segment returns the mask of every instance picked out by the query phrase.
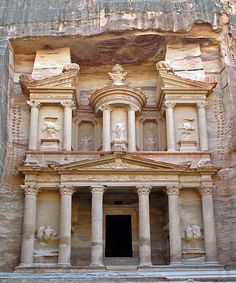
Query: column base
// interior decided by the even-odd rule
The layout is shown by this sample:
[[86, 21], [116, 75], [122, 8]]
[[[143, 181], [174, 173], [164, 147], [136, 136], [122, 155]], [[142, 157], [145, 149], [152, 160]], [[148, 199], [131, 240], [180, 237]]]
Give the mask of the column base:
[[172, 266], [181, 266], [185, 264], [181, 261], [173, 261], [172, 263], [171, 261], [169, 265]]
[[147, 268], [152, 268], [153, 267], [152, 263], [148, 264], [140, 264], [138, 265], [138, 269], [139, 269], [142, 268], [140, 269]]
[[57, 266], [60, 267], [65, 268], [63, 267], [67, 268], [73, 266], [69, 263], [58, 263]]
[[98, 269], [105, 270], [105, 266], [102, 264], [91, 264], [90, 263], [89, 268], [96, 269]]

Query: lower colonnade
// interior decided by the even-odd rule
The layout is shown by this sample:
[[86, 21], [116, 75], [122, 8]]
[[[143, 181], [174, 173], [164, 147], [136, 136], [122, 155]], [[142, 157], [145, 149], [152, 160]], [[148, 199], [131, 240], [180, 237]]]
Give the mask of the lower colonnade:
[[[91, 200], [91, 261], [89, 266], [92, 268], [104, 268], [104, 239], [103, 216], [104, 207], [103, 202], [104, 195], [109, 188], [110, 191], [114, 188], [105, 184], [96, 184], [90, 186]], [[138, 235], [139, 267], [151, 267], [152, 263], [151, 254], [152, 254], [151, 245], [150, 220], [150, 194], [155, 186], [143, 184], [139, 184], [132, 187], [133, 192], [137, 194], [138, 202]], [[72, 195], [81, 189], [77, 186], [62, 184], [57, 187], [60, 193], [60, 205], [59, 236], [57, 265], [62, 267], [71, 266], [71, 247], [72, 213]], [[20, 267], [29, 266], [34, 265], [34, 246], [36, 225], [37, 207], [37, 195], [41, 188], [35, 185], [22, 185], [25, 195], [25, 203], [23, 225], [23, 234]], [[169, 244], [169, 260], [171, 265], [183, 265], [182, 254], [182, 244], [179, 205], [179, 195], [182, 188], [181, 184], [174, 184], [163, 187], [162, 190], [167, 194], [168, 200], [168, 222]], [[213, 264], [217, 263], [217, 252], [213, 200], [212, 194], [214, 186], [202, 186], [196, 189], [201, 194], [204, 238], [205, 263]]]

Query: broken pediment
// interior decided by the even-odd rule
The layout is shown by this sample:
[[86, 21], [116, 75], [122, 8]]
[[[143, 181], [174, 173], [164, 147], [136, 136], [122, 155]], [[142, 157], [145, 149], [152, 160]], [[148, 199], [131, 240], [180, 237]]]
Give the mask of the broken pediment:
[[74, 88], [76, 93], [78, 94], [79, 92], [79, 85], [78, 81], [79, 71], [79, 65], [78, 65], [74, 63], [70, 63], [70, 64], [65, 65], [63, 69], [61, 74], [41, 79], [37, 80], [33, 79], [31, 75], [27, 74], [22, 74], [19, 78], [19, 80], [23, 93], [28, 94], [30, 94], [32, 90], [33, 91], [45, 89], [57, 89], [70, 88]]
[[142, 158], [134, 155], [118, 154], [111, 154], [95, 159], [89, 160], [85, 160], [74, 162], [68, 164], [56, 165], [51, 165], [51, 168], [59, 172], [72, 171], [86, 171], [86, 172], [95, 170], [98, 171], [112, 171], [116, 170], [120, 171], [124, 170], [125, 171], [133, 171], [131, 170], [140, 171], [138, 170], [145, 171], [172, 171], [176, 172], [177, 171], [182, 171], [189, 167], [187, 166], [182, 166], [169, 163], [151, 160], [152, 159]]
[[158, 108], [161, 108], [162, 103], [166, 95], [175, 95], [175, 96], [179, 95], [183, 96], [194, 95], [204, 96], [207, 97], [215, 87], [217, 83], [208, 83], [181, 77], [181, 76], [176, 75], [173, 69], [167, 62], [161, 61], [156, 64], [157, 70], [157, 102]]

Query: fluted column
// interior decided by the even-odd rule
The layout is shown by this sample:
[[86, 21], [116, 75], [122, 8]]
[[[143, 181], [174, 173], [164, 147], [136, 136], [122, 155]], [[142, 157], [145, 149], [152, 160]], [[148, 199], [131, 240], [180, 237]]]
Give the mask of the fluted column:
[[60, 185], [59, 189], [61, 196], [60, 218], [59, 242], [59, 244], [58, 264], [66, 265], [70, 265], [71, 245], [71, 213], [72, 201], [73, 187], [65, 185]]
[[91, 266], [96, 267], [102, 267], [103, 265], [103, 196], [105, 189], [105, 187], [101, 185], [91, 186], [92, 200], [92, 225], [91, 230], [92, 228], [91, 245]]
[[180, 225], [179, 204], [179, 191], [180, 191], [178, 186], [171, 186], [167, 188], [168, 199], [169, 221], [169, 230], [170, 252], [170, 263], [173, 264], [178, 264], [182, 262], [182, 256], [181, 235]]
[[203, 223], [204, 223], [204, 238], [207, 262], [212, 263], [216, 263], [217, 261], [217, 252], [216, 235], [215, 222], [214, 213], [213, 196], [212, 196], [214, 187], [210, 186], [203, 186], [200, 188], [200, 192], [202, 199]]
[[167, 141], [167, 150], [170, 151], [175, 151], [176, 149], [175, 132], [175, 126], [174, 115], [174, 111], [175, 103], [169, 102], [165, 102], [166, 112], [166, 123]]
[[134, 107], [130, 106], [128, 112], [128, 151], [136, 151], [136, 141], [135, 124], [135, 111]]
[[206, 113], [205, 106], [206, 108], [206, 103], [204, 100], [203, 102], [199, 102], [197, 103], [198, 115], [199, 132], [200, 144], [200, 149], [203, 150], [207, 150], [209, 149], [208, 144], [208, 137], [207, 128]]
[[34, 240], [35, 240], [36, 218], [37, 202], [37, 198], [38, 188], [34, 185], [23, 185], [20, 187], [24, 190], [25, 196], [24, 214], [23, 219], [23, 234], [21, 250], [21, 260], [20, 265], [25, 265], [32, 264], [33, 262]]
[[103, 151], [110, 151], [111, 149], [111, 128], [111, 118], [110, 107], [107, 105], [103, 105], [101, 109], [103, 114]]
[[152, 265], [151, 260], [151, 249], [150, 228], [150, 221], [149, 200], [149, 195], [151, 190], [151, 186], [147, 186], [143, 185], [145, 186], [137, 186], [137, 191], [139, 199], [139, 265], [142, 266], [150, 266]]
[[62, 104], [64, 108], [64, 126], [63, 143], [63, 150], [67, 151], [71, 151], [72, 141], [72, 110], [74, 106], [74, 102], [72, 101], [64, 101], [60, 104]]
[[39, 114], [39, 108], [40, 102], [36, 101], [30, 101], [26, 102], [31, 106], [30, 123], [29, 138], [29, 150], [37, 150], [38, 146], [38, 132]]

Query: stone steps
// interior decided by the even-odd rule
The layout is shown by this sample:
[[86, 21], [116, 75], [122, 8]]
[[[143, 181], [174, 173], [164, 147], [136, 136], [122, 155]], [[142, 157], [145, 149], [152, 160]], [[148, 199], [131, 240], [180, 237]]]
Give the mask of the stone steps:
[[160, 272], [161, 271], [153, 271], [153, 269], [149, 269], [145, 271], [136, 271], [132, 270], [126, 271], [101, 271], [73, 272], [68, 272], [68, 270], [63, 273], [40, 273], [0, 273], [0, 283], [43, 283], [47, 282], [56, 283], [88, 283], [92, 282], [95, 283], [110, 283], [121, 282], [126, 283], [137, 282], [141, 283], [154, 282], [179, 282], [177, 283], [186, 282], [236, 282], [236, 271], [234, 270], [229, 271], [221, 270], [204, 270], [202, 269], [193, 271], [179, 270], [172, 271], [168, 270]]

